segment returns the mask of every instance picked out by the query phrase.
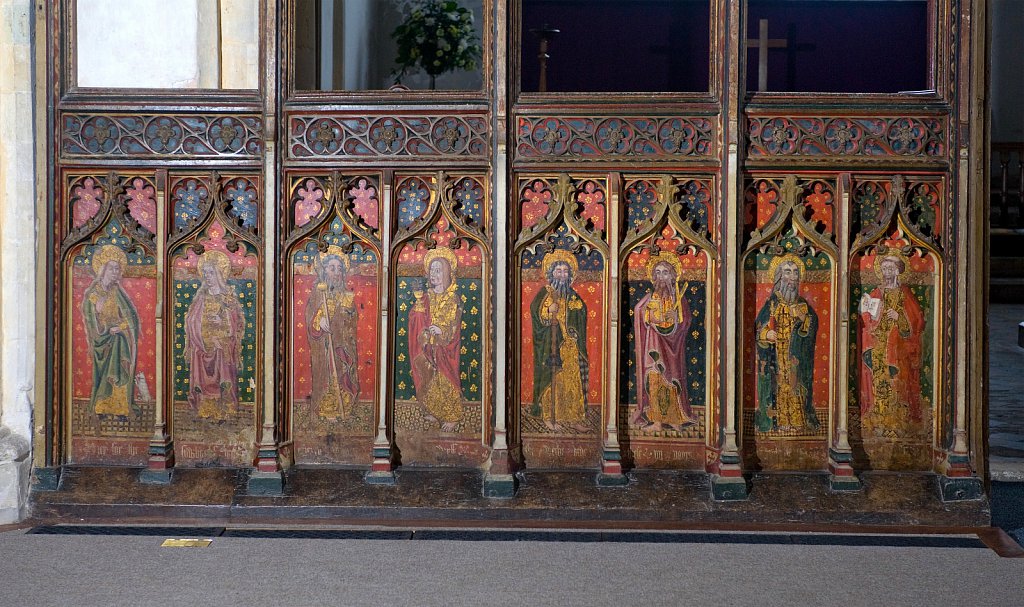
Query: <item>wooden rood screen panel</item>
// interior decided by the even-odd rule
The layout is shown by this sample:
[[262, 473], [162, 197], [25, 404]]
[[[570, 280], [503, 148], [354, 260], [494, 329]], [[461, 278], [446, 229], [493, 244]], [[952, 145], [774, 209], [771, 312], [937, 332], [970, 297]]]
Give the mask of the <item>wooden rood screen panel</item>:
[[[814, 93], [815, 74], [801, 73], [790, 93], [772, 68], [766, 91], [749, 90], [756, 53], [773, 49], [753, 19], [793, 20], [796, 3], [720, 0], [652, 5], [673, 27], [644, 29], [645, 12], [604, 3], [484, 2], [450, 13], [466, 21], [465, 57], [414, 77], [416, 62], [393, 66], [410, 84], [381, 91], [388, 44], [372, 45], [373, 78], [349, 72], [362, 55], [351, 3], [252, 2], [261, 26], [259, 85], [254, 89], [100, 89], [75, 86], [74, 4], [54, 1], [47, 6], [52, 41], [61, 51], [53, 68], [54, 175], [50, 267], [57, 287], [49, 311], [52, 398], [44, 408], [48, 437], [40, 468], [77, 464], [144, 466], [156, 474], [177, 466], [242, 467], [273, 476], [292, 465], [342, 464], [369, 467], [371, 481], [387, 483], [398, 465], [479, 468], [507, 481], [515, 468], [600, 470], [599, 483], [622, 483], [629, 468], [710, 472], [718, 497], [743, 497], [743, 472], [829, 470], [835, 488], [856, 488], [858, 470], [937, 471], [952, 484], [949, 496], [974, 494], [983, 446], [972, 442], [982, 405], [968, 373], [976, 363], [976, 243], [969, 234], [971, 167], [980, 137], [973, 115], [970, 2], [866, 2], [842, 31], [870, 31], [891, 15], [906, 15], [915, 54], [904, 80], [923, 91], [856, 89], [864, 94]], [[621, 50], [620, 61], [573, 68], [558, 45], [565, 38]], [[367, 17], [375, 30], [402, 36], [401, 2]], [[770, 67], [788, 52], [799, 69], [807, 45], [791, 27], [783, 55], [766, 55]], [[616, 33], [650, 31], [649, 48], [633, 55]], [[829, 18], [843, 3], [819, 2], [803, 21]], [[692, 31], [688, 45], [668, 39]], [[821, 90], [849, 90], [830, 80]]]

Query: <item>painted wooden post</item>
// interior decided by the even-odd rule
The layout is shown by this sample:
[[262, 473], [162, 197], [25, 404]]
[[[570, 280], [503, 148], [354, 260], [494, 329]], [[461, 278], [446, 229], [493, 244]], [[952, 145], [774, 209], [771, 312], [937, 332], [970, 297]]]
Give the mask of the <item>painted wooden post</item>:
[[849, 406], [849, 391], [850, 291], [850, 248], [851, 182], [849, 174], [843, 174], [840, 180], [840, 216], [837, 230], [839, 250], [837, 268], [832, 280], [834, 296], [832, 318], [838, 320], [829, 359], [836, 362], [830, 366], [830, 380], [837, 405], [831, 416], [830, 424], [835, 427], [829, 431], [829, 457], [830, 485], [833, 490], [854, 491], [862, 488], [853, 468], [853, 455], [848, 436]]
[[606, 222], [609, 239], [608, 270], [608, 285], [605, 291], [606, 307], [609, 318], [609, 323], [606, 347], [610, 354], [607, 361], [607, 385], [605, 396], [604, 419], [601, 471], [597, 477], [597, 484], [603, 486], [619, 486], [628, 484], [628, 478], [623, 474], [621, 462], [622, 457], [618, 437], [618, 415], [620, 395], [619, 380], [620, 374], [619, 365], [622, 354], [619, 350], [620, 334], [621, 289], [620, 284], [620, 227], [623, 217], [620, 206], [621, 178], [617, 176], [609, 180], [610, 202]]
[[166, 203], [167, 170], [158, 171], [156, 182], [156, 207], [157, 211], [156, 254], [156, 276], [155, 345], [155, 367], [157, 371], [155, 378], [154, 432], [150, 440], [147, 467], [140, 474], [139, 480], [144, 483], [164, 484], [170, 482], [174, 464], [173, 441], [169, 432], [166, 417], [166, 408], [168, 401], [166, 391], [166, 379], [167, 359], [164, 347], [166, 312], [166, 300], [165, 277], [167, 224], [168, 210]]
[[[742, 344], [738, 330], [740, 319], [740, 263], [741, 199], [739, 165], [739, 122], [738, 109], [741, 96], [739, 51], [733, 52], [725, 69], [726, 119], [722, 121], [725, 128], [726, 153], [723, 180], [724, 199], [721, 204], [725, 216], [723, 255], [724, 268], [722, 284], [721, 315], [723, 361], [720, 372], [723, 421], [722, 435], [716, 465], [712, 471], [711, 485], [713, 498], [721, 500], [746, 499], [747, 488], [743, 473], [736, 418], [742, 407], [739, 394], [740, 380], [739, 363], [742, 351]], [[726, 48], [739, 49], [741, 1], [731, 0], [726, 8]]]
[[383, 197], [381, 201], [381, 245], [382, 257], [380, 282], [379, 361], [379, 384], [376, 434], [373, 443], [373, 458], [370, 470], [365, 477], [366, 482], [372, 484], [394, 484], [393, 452], [392, 431], [389, 424], [391, 407], [387, 406], [393, 392], [391, 384], [392, 378], [391, 334], [395, 324], [391, 309], [394, 290], [391, 264], [394, 257], [392, 246], [394, 225], [393, 210], [393, 188], [390, 174], [386, 174], [382, 185]]

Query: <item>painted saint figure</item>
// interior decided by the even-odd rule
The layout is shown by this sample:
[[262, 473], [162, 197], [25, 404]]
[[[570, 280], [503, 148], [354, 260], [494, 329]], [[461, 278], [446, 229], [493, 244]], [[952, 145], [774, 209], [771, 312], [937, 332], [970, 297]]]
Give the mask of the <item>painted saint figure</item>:
[[188, 402], [201, 418], [223, 420], [237, 413], [238, 398], [237, 385], [245, 318], [234, 288], [226, 282], [230, 271], [230, 261], [225, 253], [213, 249], [200, 256], [197, 264], [201, 283], [185, 316], [186, 332], [185, 350], [190, 361]]
[[305, 317], [310, 346], [312, 393], [312, 401], [320, 417], [334, 419], [347, 417], [359, 393], [356, 338], [358, 320], [354, 302], [355, 294], [347, 287], [348, 257], [336, 247], [332, 247], [317, 266], [318, 281], [306, 305]]
[[438, 423], [442, 432], [455, 432], [462, 415], [463, 400], [459, 367], [461, 344], [461, 319], [463, 310], [454, 275], [458, 262], [456, 256], [450, 249], [439, 247], [426, 252], [424, 264], [427, 275], [426, 290], [414, 291], [415, 300], [409, 313], [408, 324], [409, 354], [416, 397], [425, 407], [427, 421]]
[[690, 322], [690, 309], [684, 295], [686, 287], [679, 288], [679, 280], [682, 270], [678, 257], [672, 253], [662, 252], [650, 257], [647, 267], [653, 290], [640, 300], [634, 309], [634, 337], [636, 346], [638, 405], [632, 420], [634, 424], [645, 430], [669, 429], [682, 431], [684, 427], [698, 422], [691, 411], [687, 389], [686, 343]]
[[134, 386], [140, 326], [137, 310], [120, 282], [127, 265], [127, 256], [120, 247], [105, 244], [92, 254], [92, 262], [95, 278], [84, 294], [82, 309], [85, 328], [92, 358], [93, 370], [90, 406], [95, 415], [124, 417], [140, 414], [140, 410], [135, 401]]
[[757, 357], [757, 409], [755, 413], [755, 426], [758, 431], [803, 432], [817, 429], [819, 424], [812, 400], [813, 368], [818, 319], [812, 307], [799, 293], [803, 261], [795, 255], [789, 254], [774, 259], [768, 272], [773, 280], [773, 290], [756, 317], [755, 326]]
[[859, 307], [862, 325], [862, 386], [870, 386], [870, 390], [862, 390], [861, 414], [865, 425], [880, 434], [886, 429], [895, 430], [922, 420], [920, 375], [922, 360], [922, 336], [925, 324], [922, 310], [910, 288], [900, 284], [900, 276], [906, 271], [907, 261], [902, 254], [894, 251], [876, 256], [875, 269], [882, 283], [870, 292], [862, 295]]
[[578, 265], [574, 256], [566, 250], [556, 250], [543, 257], [542, 266], [547, 283], [534, 299], [531, 305], [534, 361], [534, 393], [530, 414], [541, 418], [549, 430], [556, 431], [568, 426], [582, 432], [587, 431], [585, 398], [588, 386], [587, 311], [585, 303], [572, 286], [578, 272]]

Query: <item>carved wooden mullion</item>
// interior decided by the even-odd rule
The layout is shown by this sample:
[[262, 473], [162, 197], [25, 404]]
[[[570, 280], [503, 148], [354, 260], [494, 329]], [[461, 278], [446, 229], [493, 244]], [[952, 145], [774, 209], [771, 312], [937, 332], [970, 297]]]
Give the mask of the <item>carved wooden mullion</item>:
[[378, 370], [378, 391], [376, 395], [376, 425], [373, 444], [371, 469], [366, 478], [368, 483], [393, 484], [395, 480], [393, 469], [394, 462], [393, 443], [394, 433], [393, 412], [393, 404], [389, 407], [394, 374], [392, 330], [395, 322], [394, 314], [391, 310], [395, 291], [392, 267], [397, 260], [398, 247], [393, 243], [397, 222], [392, 209], [393, 200], [392, 173], [385, 173], [380, 190], [381, 253], [379, 266], [380, 316], [378, 323], [378, 358], [380, 362]]
[[[227, 185], [217, 182], [215, 186], [218, 192], [218, 196], [213, 207], [214, 211], [213, 216], [219, 221], [226, 231], [225, 238], [228, 250], [233, 252], [237, 250], [238, 242], [246, 242], [252, 245], [258, 253], [262, 252], [263, 238], [257, 233], [240, 228], [234, 219], [227, 214], [228, 201], [224, 199], [221, 190]], [[228, 237], [227, 232], [230, 232], [232, 236]]]
[[656, 177], [659, 181], [658, 197], [654, 205], [654, 211], [652, 215], [642, 226], [635, 228], [626, 228], [624, 237], [621, 241], [622, 260], [626, 257], [637, 244], [642, 242], [650, 236], [657, 233], [664, 225], [664, 217], [669, 207], [668, 201], [673, 200], [679, 186], [672, 183], [672, 178], [666, 174]]
[[830, 384], [833, 388], [828, 443], [828, 466], [831, 474], [830, 483], [834, 490], [857, 490], [861, 486], [853, 468], [853, 451], [849, 441], [850, 369], [849, 361], [850, 351], [850, 282], [849, 278], [850, 248], [849, 230], [851, 211], [851, 190], [849, 172], [840, 177], [839, 198], [840, 202], [838, 222], [839, 248], [836, 265], [837, 271], [833, 274], [831, 283], [834, 294], [831, 309], [833, 318], [838, 320], [833, 331], [829, 356], [836, 364], [830, 365]]
[[[334, 171], [329, 178], [329, 193], [325, 195], [325, 200], [330, 196], [330, 205], [336, 215], [351, 232], [370, 244], [380, 252], [381, 246], [381, 237], [380, 230], [368, 225], [359, 215], [354, 212], [354, 205], [347, 197], [345, 177], [338, 171]], [[332, 216], [329, 209], [325, 216]]]
[[784, 199], [788, 199], [787, 204], [797, 231], [829, 253], [834, 260], [838, 253], [838, 247], [833, 239], [817, 231], [814, 227], [804, 216], [802, 212], [801, 196], [804, 192], [804, 183], [799, 182], [795, 176], [789, 174], [783, 182], [782, 193]]
[[513, 248], [515, 255], [519, 254], [536, 240], [543, 237], [548, 230], [556, 224], [563, 214], [564, 198], [558, 194], [558, 185], [553, 186], [549, 183], [549, 187], [552, 191], [553, 195], [552, 199], [545, 217], [540, 219], [537, 224], [523, 230], [520, 234]]
[[421, 234], [425, 234], [436, 222], [441, 215], [441, 190], [445, 176], [445, 172], [441, 171], [431, 180], [432, 184], [428, 186], [431, 192], [430, 199], [426, 210], [423, 215], [416, 219], [408, 226], [404, 228], [399, 227], [393, 239], [391, 247], [392, 252], [397, 253], [407, 242], [418, 240], [427, 241], [422, 237], [416, 238]]
[[[793, 205], [795, 201], [792, 196], [788, 196], [782, 192], [784, 188], [780, 188], [781, 201], [775, 212], [766, 225], [759, 229], [755, 229], [751, 232], [750, 239], [745, 248], [744, 254], [750, 253], [771, 240], [786, 227], [787, 221], [793, 210]], [[785, 183], [791, 183], [795, 186], [796, 176], [788, 175]], [[788, 190], [792, 195], [792, 187]]]
[[182, 230], [171, 235], [167, 240], [167, 249], [171, 250], [180, 243], [204, 231], [214, 213], [214, 208], [220, 204], [220, 174], [213, 170], [206, 178], [209, 195], [199, 203], [199, 216]]
[[[589, 229], [576, 215], [576, 203], [574, 199], [577, 190], [569, 175], [563, 173], [559, 175], [558, 188], [555, 194], [561, 201], [562, 216], [567, 225], [583, 240], [607, 258], [610, 256], [609, 246], [602, 235]], [[606, 218], [606, 224], [610, 222]], [[608, 211], [606, 208], [606, 216]]]
[[877, 220], [871, 223], [857, 235], [850, 249], [850, 255], [854, 254], [872, 242], [883, 236], [891, 225], [893, 216], [902, 205], [906, 194], [906, 182], [902, 175], [892, 176], [890, 194], [886, 196], [885, 205]]
[[[612, 229], [608, 230], [609, 244], [606, 254], [605, 274], [609, 288], [605, 289], [606, 310], [608, 310], [607, 333], [608, 344], [619, 344], [621, 337], [621, 318], [622, 270], [623, 263], [620, 258], [620, 250], [619, 239], [621, 232], [618, 227], [623, 224], [623, 215], [621, 201], [622, 184], [620, 175], [616, 174], [609, 184], [610, 193], [606, 219], [606, 225], [611, 225]], [[601, 473], [598, 478], [598, 483], [606, 485], [625, 485], [629, 481], [623, 474], [621, 461], [622, 457], [619, 437], [620, 357], [613, 355], [604, 359], [607, 388], [602, 409], [602, 418], [605, 422], [602, 434], [602, 452]]]
[[[104, 195], [100, 202], [100, 210], [83, 225], [70, 231], [64, 239], [60, 249], [62, 257], [74, 246], [88, 238], [95, 232], [106, 224], [111, 211], [113, 198], [109, 183], [112, 179], [115, 183], [119, 182], [115, 172], [110, 172], [107, 177], [96, 178]], [[69, 191], [65, 196], [65, 200], [70, 202]]]
[[456, 235], [452, 241], [452, 245], [458, 245], [466, 237], [478, 246], [482, 252], [484, 261], [490, 256], [490, 247], [487, 243], [486, 235], [480, 230], [475, 230], [460, 219], [459, 214], [454, 211], [456, 202], [454, 197], [455, 185], [455, 180], [447, 180], [440, 193], [441, 201], [439, 207], [441, 215], [446, 219]]
[[[135, 242], [139, 244], [153, 256], [156, 252], [156, 235], [145, 230], [132, 215], [125, 199], [127, 189], [126, 184], [130, 182], [133, 177], [120, 178], [118, 186], [112, 190], [116, 193], [112, 196], [111, 211], [112, 215], [119, 220], [125, 233], [129, 234]], [[154, 183], [154, 208], [156, 205], [156, 188]], [[162, 209], [155, 208], [158, 214]], [[146, 183], [153, 183], [147, 179]], [[139, 178], [146, 179], [140, 176]]]
[[910, 219], [910, 211], [907, 200], [905, 195], [896, 202], [896, 213], [898, 217], [898, 223], [902, 227], [941, 257], [942, 246], [938, 239], [923, 233], [918, 226], [918, 224]]
[[[481, 244], [485, 253], [489, 256], [490, 248], [487, 244], [487, 237], [482, 228], [477, 228], [466, 222], [464, 217], [455, 211], [455, 206], [459, 203], [455, 199], [454, 192], [458, 179], [450, 179], [446, 173], [440, 172], [438, 176], [439, 184], [443, 184], [443, 187], [439, 187], [440, 206], [443, 214], [448, 220], [454, 231], [465, 234]], [[473, 178], [467, 175], [466, 178]]]
[[[705, 235], [700, 233], [695, 230], [691, 222], [684, 220], [682, 203], [673, 197], [667, 200], [668, 207], [667, 220], [670, 225], [687, 240], [701, 248], [709, 257], [713, 261], [717, 261], [718, 258], [716, 245]], [[676, 187], [676, 193], [679, 187]]]
[[[324, 193], [323, 200], [323, 207], [320, 212], [305, 225], [298, 228], [294, 228], [283, 244], [282, 250], [288, 250], [298, 242], [321, 229], [324, 224], [328, 224], [335, 215], [336, 204], [332, 194], [333, 190], [332, 185], [324, 185], [324, 179], [318, 176], [313, 177], [305, 176], [301, 180], [313, 179]], [[333, 176], [328, 176], [325, 181], [331, 182]], [[289, 207], [289, 214], [293, 213], [294, 209]], [[344, 222], [344, 218], [338, 213], [339, 218]], [[294, 199], [289, 204], [294, 205]], [[293, 216], [290, 221], [294, 220]]]
[[149, 453], [146, 470], [141, 473], [139, 481], [162, 483], [169, 482], [170, 472], [174, 465], [174, 450], [170, 423], [173, 398], [170, 389], [174, 382], [167, 382], [168, 360], [172, 360], [174, 356], [169, 356], [164, 344], [174, 342], [166, 332], [171, 324], [168, 320], [169, 285], [165, 281], [168, 271], [166, 242], [167, 238], [166, 224], [169, 217], [173, 217], [173, 211], [169, 212], [166, 204], [167, 196], [167, 171], [158, 172], [156, 195], [157, 216], [156, 251], [156, 300], [154, 320], [155, 361], [155, 398], [153, 432], [149, 441]]
[[745, 254], [750, 252], [776, 239], [788, 224], [793, 226], [798, 234], [809, 240], [819, 248], [829, 253], [833, 259], [838, 255], [838, 247], [834, 241], [817, 231], [800, 213], [800, 197], [803, 192], [803, 186], [795, 175], [787, 175], [779, 189], [781, 200], [780, 204], [767, 224], [761, 229], [756, 229], [751, 232], [751, 239], [745, 249]]

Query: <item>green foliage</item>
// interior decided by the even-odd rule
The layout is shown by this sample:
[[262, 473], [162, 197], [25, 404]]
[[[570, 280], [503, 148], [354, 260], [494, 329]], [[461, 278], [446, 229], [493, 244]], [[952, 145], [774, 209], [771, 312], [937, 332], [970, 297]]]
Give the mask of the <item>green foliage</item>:
[[392, 73], [398, 82], [408, 71], [421, 69], [433, 78], [448, 71], [476, 69], [482, 54], [482, 49], [473, 26], [473, 16], [471, 11], [461, 6], [455, 0], [416, 0], [411, 6], [405, 21], [393, 30], [392, 37], [397, 44], [398, 52], [395, 62], [398, 66]]

